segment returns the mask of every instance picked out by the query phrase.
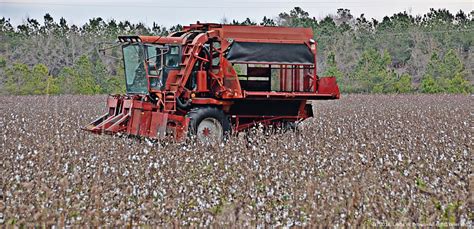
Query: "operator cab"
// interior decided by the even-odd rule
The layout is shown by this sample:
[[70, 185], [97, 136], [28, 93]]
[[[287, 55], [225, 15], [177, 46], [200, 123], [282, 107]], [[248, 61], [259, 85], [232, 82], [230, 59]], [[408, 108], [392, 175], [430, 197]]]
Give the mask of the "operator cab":
[[129, 42], [122, 46], [124, 66], [125, 70], [126, 86], [127, 94], [149, 94], [150, 90], [160, 91], [164, 89], [166, 81], [169, 71], [179, 69], [179, 65], [181, 58], [181, 49], [179, 45], [160, 45], [144, 44], [140, 42], [133, 43]]

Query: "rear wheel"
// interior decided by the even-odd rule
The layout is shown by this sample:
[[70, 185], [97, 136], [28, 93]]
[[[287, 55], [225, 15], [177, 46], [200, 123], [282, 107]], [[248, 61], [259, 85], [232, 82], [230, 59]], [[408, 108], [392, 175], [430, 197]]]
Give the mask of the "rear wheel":
[[189, 127], [189, 131], [190, 135], [194, 136], [200, 141], [204, 143], [218, 143], [222, 142], [225, 137], [230, 133], [230, 123], [223, 111], [217, 108], [213, 107], [198, 107], [190, 110], [186, 116], [190, 118]]

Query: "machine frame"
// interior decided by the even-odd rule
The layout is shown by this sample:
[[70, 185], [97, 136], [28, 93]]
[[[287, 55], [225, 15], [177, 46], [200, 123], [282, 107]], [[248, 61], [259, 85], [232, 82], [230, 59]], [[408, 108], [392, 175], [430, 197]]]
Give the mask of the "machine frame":
[[[340, 95], [335, 77], [318, 77], [317, 72], [317, 44], [313, 39], [313, 31], [308, 28], [299, 28], [223, 25], [197, 22], [165, 37], [157, 36], [119, 36], [118, 40], [125, 47], [136, 44], [143, 53], [138, 53], [138, 67], [134, 69], [127, 68], [127, 57], [123, 56], [126, 70], [127, 95], [110, 95], [107, 101], [108, 112], [88, 125], [83, 129], [96, 133], [123, 133], [151, 138], [159, 138], [170, 136], [177, 140], [183, 140], [189, 133], [207, 136], [213, 130], [209, 126], [200, 133], [196, 133], [200, 123], [195, 122], [204, 118], [195, 115], [211, 114], [224, 128], [221, 137], [232, 131], [241, 131], [260, 123], [264, 125], [278, 125], [300, 121], [313, 116], [312, 105], [307, 103], [308, 100], [319, 100], [338, 99]], [[173, 56], [173, 60], [179, 60], [177, 65], [166, 64], [164, 58], [171, 59], [170, 47], [179, 47], [179, 57]], [[139, 77], [142, 81], [142, 91], [135, 93], [128, 88]], [[237, 66], [246, 66], [246, 79], [236, 71]], [[156, 48], [155, 61], [150, 61], [152, 57], [148, 54], [148, 47]], [[195, 112], [198, 110], [213, 108], [212, 112]], [[227, 122], [231, 125], [232, 130], [226, 130]], [[133, 81], [128, 78], [130, 74], [134, 74]]]

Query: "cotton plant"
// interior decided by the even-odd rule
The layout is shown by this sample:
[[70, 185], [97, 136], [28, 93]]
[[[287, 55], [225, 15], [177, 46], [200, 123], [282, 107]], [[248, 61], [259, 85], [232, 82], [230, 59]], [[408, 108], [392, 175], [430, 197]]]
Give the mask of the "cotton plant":
[[314, 103], [315, 117], [300, 123], [297, 131], [274, 131], [258, 126], [240, 135], [233, 135], [223, 144], [216, 146], [203, 144], [190, 140], [182, 142], [164, 142], [118, 136], [92, 135], [79, 129], [84, 124], [101, 113], [103, 96], [11, 97], [0, 97], [1, 106], [0, 119], [0, 156], [2, 160], [0, 167], [0, 225], [5, 226], [41, 226], [46, 225], [69, 226], [112, 226], [133, 225], [221, 227], [226, 226], [260, 227], [273, 226], [282, 227], [324, 225], [340, 227], [425, 224], [423, 225], [473, 224], [469, 212], [469, 183], [471, 174], [472, 134], [467, 120], [473, 103], [468, 95], [346, 95], [339, 101]]

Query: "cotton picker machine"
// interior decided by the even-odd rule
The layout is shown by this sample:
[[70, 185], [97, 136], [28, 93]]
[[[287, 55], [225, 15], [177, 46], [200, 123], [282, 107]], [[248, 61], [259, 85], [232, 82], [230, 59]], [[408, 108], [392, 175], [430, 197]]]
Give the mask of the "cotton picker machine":
[[171, 136], [178, 141], [192, 134], [202, 141], [221, 140], [231, 132], [241, 131], [258, 124], [278, 126], [292, 124], [313, 116], [312, 105], [307, 103], [308, 100], [319, 100], [338, 99], [340, 95], [335, 77], [319, 77], [316, 73], [316, 43], [311, 29], [255, 26], [239, 26], [202, 23], [198, 22], [168, 36], [119, 36], [118, 39], [122, 46], [127, 95], [110, 95], [107, 100], [108, 112], [88, 125], [83, 129], [96, 133], [114, 134], [119, 133], [155, 139]]

